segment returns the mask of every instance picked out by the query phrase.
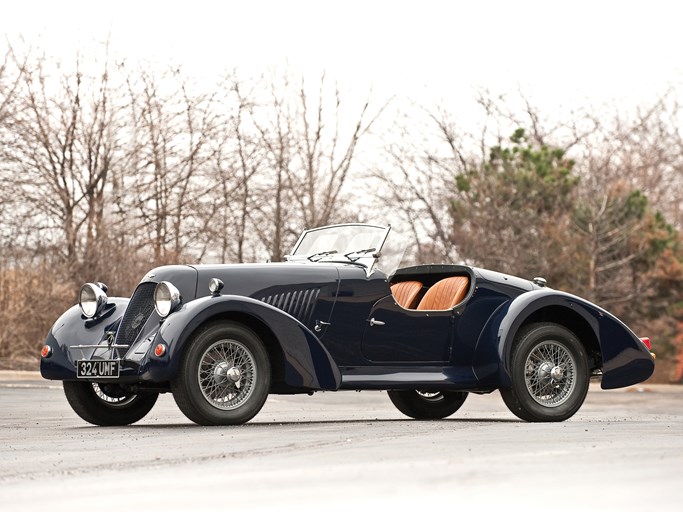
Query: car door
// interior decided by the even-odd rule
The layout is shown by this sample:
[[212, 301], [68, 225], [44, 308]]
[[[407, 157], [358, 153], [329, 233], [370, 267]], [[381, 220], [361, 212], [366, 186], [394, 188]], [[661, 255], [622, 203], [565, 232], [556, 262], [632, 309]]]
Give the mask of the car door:
[[368, 360], [379, 363], [444, 363], [450, 360], [456, 316], [453, 310], [441, 311], [427, 311], [407, 310], [395, 303], [394, 297], [390, 295], [376, 302], [366, 320], [367, 324], [362, 341], [362, 354]]

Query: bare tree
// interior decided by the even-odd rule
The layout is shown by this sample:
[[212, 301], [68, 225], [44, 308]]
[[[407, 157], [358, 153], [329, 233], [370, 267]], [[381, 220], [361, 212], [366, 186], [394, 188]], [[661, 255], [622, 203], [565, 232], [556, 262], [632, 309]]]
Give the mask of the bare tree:
[[585, 176], [586, 183], [599, 179], [627, 184], [631, 188], [643, 191], [657, 209], [663, 213], [670, 222], [679, 227], [683, 226], [683, 211], [679, 192], [683, 186], [683, 133], [681, 129], [683, 122], [683, 112], [676, 92], [673, 88], [649, 104], [639, 106], [634, 112], [614, 112], [595, 114], [600, 116], [601, 130], [597, 131], [581, 147], [581, 158], [592, 163]]
[[252, 233], [255, 221], [252, 212], [257, 209], [257, 195], [254, 191], [259, 188], [255, 181], [267, 173], [265, 150], [258, 142], [258, 137], [250, 120], [250, 113], [253, 108], [253, 90], [235, 76], [229, 76], [222, 86], [227, 93], [224, 101], [228, 104], [224, 109], [229, 114], [224, 116], [215, 154], [215, 164], [217, 184], [214, 190], [215, 196], [215, 210], [212, 216], [212, 222], [207, 225], [207, 232], [220, 242], [220, 261], [232, 261], [243, 262], [256, 257], [255, 238]]
[[326, 91], [326, 78], [324, 73], [321, 78], [317, 95], [310, 94], [306, 88], [305, 81], [302, 79], [294, 112], [296, 123], [292, 123], [294, 127], [295, 138], [292, 158], [298, 165], [287, 168], [287, 180], [294, 199], [303, 213], [305, 226], [314, 227], [329, 224], [338, 210], [340, 195], [347, 180], [359, 141], [370, 129], [383, 110], [384, 106], [371, 115], [369, 111], [371, 105], [369, 96], [360, 107], [353, 125], [348, 127], [347, 133], [343, 133], [340, 125], [345, 107], [338, 85], [334, 84], [334, 90]]
[[443, 107], [432, 111], [422, 108], [417, 110], [425, 116], [417, 119], [407, 118], [396, 123], [391, 135], [397, 139], [387, 144], [386, 151], [390, 159], [388, 165], [375, 170], [373, 175], [381, 184], [377, 189], [377, 200], [387, 208], [391, 208], [400, 223], [408, 228], [412, 234], [416, 247], [414, 257], [417, 262], [437, 261], [450, 262], [458, 256], [452, 236], [452, 218], [449, 213], [451, 191], [455, 190], [458, 176], [466, 172], [471, 164], [465, 156], [462, 149], [465, 137], [450, 114]]
[[[16, 212], [18, 216], [30, 215], [32, 225], [44, 235], [57, 231], [65, 243], [54, 246], [73, 274], [78, 273], [79, 260], [84, 254], [89, 262], [95, 261], [95, 247], [103, 228], [104, 192], [118, 149], [114, 126], [117, 111], [111, 106], [109, 76], [106, 64], [98, 76], [90, 77], [82, 73], [80, 59], [76, 59], [74, 71], [54, 79], [44, 61], [40, 60], [25, 71], [21, 89], [17, 92], [19, 105], [14, 120], [16, 142], [7, 161], [7, 179], [14, 191], [13, 199], [20, 199]], [[17, 218], [18, 223], [25, 223], [27, 219]]]
[[302, 227], [314, 227], [342, 220], [350, 214], [342, 207], [342, 197], [351, 172], [359, 142], [367, 135], [378, 116], [382, 113], [384, 106], [372, 110], [370, 98], [366, 99], [355, 113], [351, 124], [346, 124], [344, 100], [338, 86], [329, 84], [323, 73], [315, 89], [311, 90], [302, 77], [295, 86], [290, 76], [285, 74], [274, 79], [268, 86], [269, 92], [255, 91], [253, 99], [243, 113], [246, 118], [244, 125], [252, 128], [253, 142], [263, 150], [262, 154], [271, 172], [267, 175], [261, 174], [255, 182], [260, 184], [260, 190], [253, 188], [255, 195], [260, 198], [252, 215], [260, 218], [253, 225], [272, 259], [280, 261]]
[[575, 216], [575, 224], [582, 235], [588, 262], [587, 275], [587, 297], [607, 307], [634, 300], [639, 294], [643, 283], [633, 274], [634, 261], [646, 252], [648, 240], [637, 236], [644, 228], [645, 221], [641, 195], [629, 193], [612, 185], [602, 193], [592, 194], [581, 202]]
[[25, 59], [21, 60], [19, 79], [13, 82], [11, 103], [3, 102], [5, 129], [12, 135], [5, 141], [0, 170], [3, 185], [2, 203], [7, 209], [2, 221], [2, 232], [7, 236], [2, 245], [3, 266], [0, 270], [0, 321], [5, 328], [0, 333], [0, 352], [9, 357], [32, 354], [58, 310], [66, 308], [74, 299], [73, 284], [85, 275], [96, 274], [103, 257], [98, 248], [105, 230], [104, 211], [104, 194], [118, 148], [112, 124], [117, 110], [111, 106], [109, 76], [106, 64], [97, 76], [87, 76], [81, 70], [81, 60], [77, 58], [71, 71], [50, 64], [44, 59]]
[[[126, 191], [126, 198], [120, 198], [120, 211], [135, 215], [139, 222], [138, 228], [147, 236], [139, 240], [140, 246], [150, 246], [155, 262], [175, 261], [200, 238], [205, 222], [204, 210], [212, 211], [211, 205], [203, 203], [202, 199], [213, 186], [207, 173], [213, 157], [211, 142], [216, 125], [217, 115], [213, 94], [190, 93], [190, 84], [177, 69], [159, 77], [144, 69], [134, 78], [128, 77], [130, 125], [134, 126], [129, 144], [133, 153], [130, 159], [132, 170], [128, 172], [121, 189]], [[177, 87], [166, 91], [161, 84], [170, 78]]]
[[[22, 78], [23, 65], [17, 65], [17, 60], [12, 48], [9, 44], [0, 62], [0, 172], [4, 178], [6, 172], [5, 161], [13, 136], [14, 129], [11, 121], [14, 105], [13, 100]], [[14, 238], [8, 230], [9, 201], [4, 200], [12, 195], [12, 190], [7, 181], [3, 179], [0, 183], [0, 223], [0, 270], [4, 267], [6, 247]]]

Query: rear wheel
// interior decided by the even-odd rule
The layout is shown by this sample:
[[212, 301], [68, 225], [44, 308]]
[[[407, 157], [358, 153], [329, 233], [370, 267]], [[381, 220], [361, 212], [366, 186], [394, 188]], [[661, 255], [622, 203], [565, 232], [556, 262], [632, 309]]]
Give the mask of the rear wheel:
[[536, 323], [524, 328], [517, 337], [513, 350], [510, 367], [512, 388], [499, 390], [510, 411], [523, 420], [535, 422], [563, 421], [575, 414], [584, 402], [588, 390], [589, 375], [586, 350], [575, 334], [563, 326], [552, 323]]
[[467, 396], [467, 392], [455, 392], [449, 391], [437, 392], [433, 392], [418, 390], [396, 390], [394, 391], [388, 391], [389, 398], [399, 411], [408, 416], [418, 420], [441, 419], [450, 416], [458, 410], [463, 404]]
[[72, 408], [81, 418], [90, 423], [101, 426], [121, 426], [135, 423], [144, 417], [153, 407], [158, 397], [158, 393], [133, 394], [126, 391], [117, 384], [105, 383], [94, 383], [82, 381], [63, 381], [63, 387], [67, 400]]
[[245, 423], [255, 416], [265, 403], [270, 387], [271, 373], [268, 355], [259, 337], [251, 330], [240, 324], [232, 322], [220, 322], [211, 324], [202, 330], [191, 340], [181, 363], [180, 371], [172, 383], [173, 396], [181, 411], [191, 420], [201, 425], [228, 425]]

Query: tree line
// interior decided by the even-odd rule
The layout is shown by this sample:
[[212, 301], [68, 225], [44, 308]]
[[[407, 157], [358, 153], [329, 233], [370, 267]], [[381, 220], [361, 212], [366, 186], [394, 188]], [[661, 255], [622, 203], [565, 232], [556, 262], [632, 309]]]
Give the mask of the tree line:
[[213, 84], [201, 83], [176, 68], [154, 69], [107, 57], [94, 62], [77, 55], [71, 62], [56, 62], [30, 51], [20, 55], [8, 46], [0, 65], [0, 365], [35, 364], [35, 353], [51, 324], [71, 304], [82, 281], [104, 280], [115, 295], [129, 295], [146, 270], [161, 264], [214, 261], [231, 263], [282, 259], [302, 229], [348, 221], [388, 222], [413, 238], [407, 262], [464, 262], [526, 277], [544, 276], [553, 287], [582, 295], [613, 311], [640, 332], [650, 333], [673, 379], [675, 359], [683, 353], [683, 253], [681, 247], [683, 160], [681, 112], [675, 88], [636, 111], [575, 112], [566, 119], [550, 119], [521, 94], [501, 98], [484, 90], [477, 99], [483, 117], [477, 129], [458, 121], [456, 109], [444, 104], [418, 105], [347, 91], [325, 74], [305, 78], [284, 70], [253, 78], [231, 70]]

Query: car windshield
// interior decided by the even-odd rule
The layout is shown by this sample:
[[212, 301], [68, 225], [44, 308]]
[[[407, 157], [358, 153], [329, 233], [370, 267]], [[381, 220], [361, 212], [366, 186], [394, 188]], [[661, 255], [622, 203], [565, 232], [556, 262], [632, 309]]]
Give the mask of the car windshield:
[[364, 224], [347, 224], [322, 227], [305, 231], [300, 238], [290, 256], [289, 260], [330, 261], [336, 261], [360, 264], [370, 270], [375, 266], [387, 274], [393, 273], [399, 265], [406, 247], [405, 239], [387, 227]]

